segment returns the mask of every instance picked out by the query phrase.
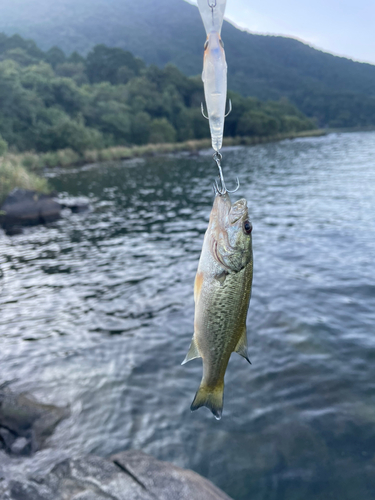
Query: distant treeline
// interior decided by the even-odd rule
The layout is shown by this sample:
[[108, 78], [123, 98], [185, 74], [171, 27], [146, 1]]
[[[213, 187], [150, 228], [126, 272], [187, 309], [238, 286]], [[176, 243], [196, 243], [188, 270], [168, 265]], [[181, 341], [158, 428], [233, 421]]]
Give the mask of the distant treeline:
[[[187, 77], [174, 66], [169, 65], [162, 69], [155, 66], [146, 66], [142, 60], [121, 49], [97, 45], [85, 58], [74, 52], [68, 58], [57, 46], [46, 52], [41, 51], [33, 41], [23, 39], [16, 35], [9, 37], [0, 33], [0, 135], [14, 151], [46, 151], [69, 148], [79, 152], [118, 145], [125, 145], [182, 141], [208, 137], [209, 131], [208, 124], [201, 114], [200, 104], [203, 100], [203, 89], [200, 77]], [[234, 109], [226, 121], [225, 136], [263, 136], [314, 129], [314, 123], [287, 100], [262, 102], [257, 99], [230, 93]]]

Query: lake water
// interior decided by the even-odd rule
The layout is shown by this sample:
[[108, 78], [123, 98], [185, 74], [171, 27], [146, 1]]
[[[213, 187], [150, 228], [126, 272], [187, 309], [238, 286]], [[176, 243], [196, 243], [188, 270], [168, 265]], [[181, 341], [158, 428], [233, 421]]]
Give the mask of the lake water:
[[375, 499], [375, 133], [353, 133], [223, 150], [223, 164], [229, 187], [235, 184], [235, 175], [240, 176], [241, 188], [232, 198], [247, 197], [253, 227], [254, 267], [253, 293], [248, 318], [249, 355], [252, 365], [234, 353], [226, 374], [225, 403], [222, 421], [216, 421], [206, 408], [190, 414], [189, 408], [201, 378], [201, 359], [181, 367], [193, 333], [193, 282], [213, 200], [212, 184], [216, 172], [209, 151], [196, 157], [176, 156], [93, 165], [78, 169], [60, 170], [50, 174], [51, 183], [67, 198], [82, 197], [89, 199], [92, 209], [85, 214], [69, 215], [51, 226], [26, 229], [23, 235], [10, 237], [0, 234], [0, 381], [13, 380], [13, 390], [27, 390], [44, 402], [71, 405], [72, 416], [59, 426], [48, 444], [60, 454], [96, 453], [105, 456], [129, 448], [137, 448], [206, 476], [236, 500], [278, 500]]

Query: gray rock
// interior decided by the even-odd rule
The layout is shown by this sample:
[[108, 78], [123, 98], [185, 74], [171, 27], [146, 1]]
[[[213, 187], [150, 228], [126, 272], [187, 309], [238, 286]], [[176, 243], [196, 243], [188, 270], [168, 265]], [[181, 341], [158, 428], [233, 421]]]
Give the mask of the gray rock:
[[72, 213], [82, 213], [87, 211], [91, 208], [90, 207], [88, 203], [80, 202], [68, 202], [64, 201], [66, 202], [60, 203], [61, 207], [62, 208], [66, 208], [70, 209]]
[[[34, 400], [30, 395], [24, 394], [15, 394], [5, 387], [0, 388], [0, 435], [6, 446], [6, 451], [12, 451], [12, 443], [6, 441], [3, 436], [11, 437], [7, 432], [9, 432], [14, 436], [14, 440], [21, 437], [29, 441], [29, 447], [24, 447], [22, 453], [29, 452], [34, 452], [42, 448], [46, 439], [51, 436], [59, 422], [68, 416], [69, 412], [68, 408], [62, 408], [51, 405], [44, 405]], [[21, 442], [19, 442], [15, 449], [20, 453]]]
[[30, 440], [29, 440], [24, 437], [18, 437], [11, 446], [10, 448], [11, 452], [15, 455], [27, 455], [30, 453], [31, 449], [31, 444]]
[[10, 481], [9, 487], [8, 498], [12, 500], [52, 500], [53, 497], [47, 496], [48, 494], [47, 492], [43, 492], [38, 486], [31, 484], [27, 482], [17, 481]]
[[0, 223], [5, 230], [11, 232], [13, 227], [40, 224], [54, 221], [60, 218], [61, 208], [60, 204], [53, 200], [52, 196], [39, 193], [35, 191], [22, 189], [14, 189], [8, 196], [0, 209]]
[[0, 442], [2, 442], [4, 446], [2, 447], [8, 450], [11, 448], [16, 439], [16, 436], [7, 429], [3, 428], [0, 427]]
[[228, 496], [207, 480], [192, 471], [179, 468], [169, 463], [160, 461], [140, 451], [128, 451], [116, 454], [109, 459], [89, 455], [81, 458], [63, 458], [58, 450], [49, 449], [24, 459], [22, 455], [31, 454], [42, 447], [47, 437], [51, 435], [58, 423], [70, 414], [67, 409], [39, 403], [28, 395], [12, 393], [5, 384], [0, 387], [0, 441], [8, 454], [0, 449], [0, 500], [231, 500]]
[[226, 494], [217, 488], [209, 481], [191, 470], [185, 470], [166, 462], [160, 461], [140, 451], [126, 451], [125, 452], [112, 456], [111, 460], [134, 478], [144, 489], [153, 493], [158, 500], [188, 500], [192, 499], [197, 500], [231, 500]]
[[78, 459], [67, 459], [58, 463], [44, 476], [10, 479], [0, 482], [1, 499], [12, 500], [183, 500], [230, 500], [230, 498], [206, 479], [191, 471], [182, 469], [166, 462], [162, 462], [139, 451], [128, 451], [116, 455], [108, 460], [94, 456], [89, 456]]

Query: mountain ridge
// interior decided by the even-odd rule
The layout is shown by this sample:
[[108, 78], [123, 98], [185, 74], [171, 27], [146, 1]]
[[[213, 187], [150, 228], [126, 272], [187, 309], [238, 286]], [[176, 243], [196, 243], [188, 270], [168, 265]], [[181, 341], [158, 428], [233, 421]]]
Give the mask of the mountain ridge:
[[[74, 50], [86, 54], [95, 45], [99, 43], [128, 50], [148, 63], [162, 67], [171, 62], [187, 75], [195, 75], [201, 72], [203, 47], [205, 33], [197, 7], [182, 0], [159, 0], [155, 3], [148, 0], [140, 0], [136, 2], [116, 0], [60, 0], [51, 5], [47, 0], [36, 0], [31, 7], [28, 0], [15, 0], [4, 7], [0, 24], [0, 31], [14, 33], [33, 38], [43, 50], [57, 44], [68, 54]], [[228, 62], [228, 86], [232, 90], [264, 100], [287, 97], [310, 117], [314, 117], [319, 126], [347, 127], [375, 125], [375, 66], [328, 53], [295, 39], [273, 35], [258, 35], [239, 29], [225, 20], [222, 33]]]

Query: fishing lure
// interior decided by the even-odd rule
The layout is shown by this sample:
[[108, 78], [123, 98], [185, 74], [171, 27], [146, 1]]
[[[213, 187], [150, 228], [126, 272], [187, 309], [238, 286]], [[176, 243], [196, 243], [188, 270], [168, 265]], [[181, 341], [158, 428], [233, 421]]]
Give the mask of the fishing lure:
[[226, 115], [225, 110], [227, 94], [227, 66], [225, 57], [224, 46], [221, 36], [221, 32], [226, 4], [226, 0], [198, 0], [198, 6], [206, 32], [207, 37], [204, 47], [204, 56], [202, 78], [204, 85], [204, 90], [208, 117], [204, 113], [202, 103], [202, 113], [209, 121], [213, 149], [218, 153], [222, 146], [224, 124], [224, 120], [231, 110], [231, 103], [229, 102], [230, 108]]

